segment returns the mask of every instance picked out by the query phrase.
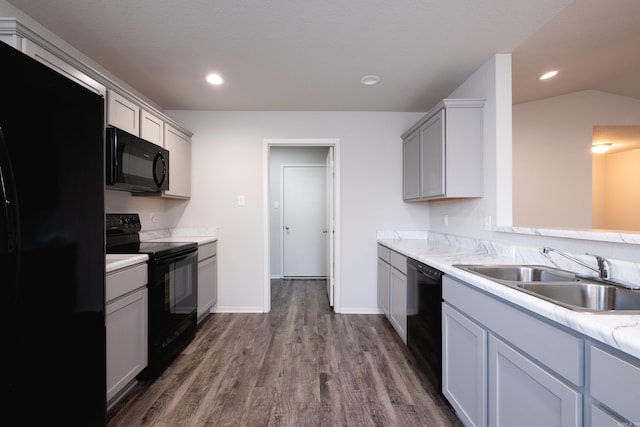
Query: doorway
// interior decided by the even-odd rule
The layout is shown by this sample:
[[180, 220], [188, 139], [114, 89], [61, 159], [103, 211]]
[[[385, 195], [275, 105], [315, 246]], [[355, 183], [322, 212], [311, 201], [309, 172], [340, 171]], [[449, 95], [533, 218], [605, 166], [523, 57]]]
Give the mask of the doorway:
[[327, 231], [326, 169], [324, 165], [311, 164], [305, 165], [297, 165], [283, 164], [281, 168], [281, 217], [280, 222], [282, 226], [281, 250], [282, 278], [305, 277], [327, 277], [327, 258], [326, 247]]
[[[326, 276], [329, 301], [336, 312], [340, 312], [339, 283], [339, 239], [340, 235], [339, 220], [339, 139], [265, 139], [263, 145], [264, 177], [263, 181], [264, 195], [264, 249], [265, 254], [264, 267], [264, 311], [269, 312], [271, 308], [271, 279], [279, 279], [285, 277], [295, 277]], [[284, 262], [284, 244], [291, 235], [285, 236], [284, 212], [290, 207], [282, 195], [287, 191], [283, 187], [283, 175], [287, 175], [291, 182], [297, 181], [298, 185], [293, 187], [292, 200], [299, 199], [303, 202], [298, 207], [304, 209], [305, 205], [317, 203], [317, 211], [313, 214], [325, 222], [324, 228], [316, 225], [321, 236], [314, 245], [313, 251], [320, 252], [321, 257], [313, 257], [315, 272], [304, 268], [302, 260], [290, 261], [300, 264], [289, 270]], [[307, 200], [304, 190], [303, 180], [310, 180], [316, 188], [316, 199], [322, 199], [322, 203]], [[292, 244], [304, 245], [304, 237], [302, 242], [288, 242]], [[289, 227], [290, 234], [294, 230], [291, 223]], [[321, 187], [324, 195], [317, 194]], [[301, 216], [309, 215], [303, 212]]]

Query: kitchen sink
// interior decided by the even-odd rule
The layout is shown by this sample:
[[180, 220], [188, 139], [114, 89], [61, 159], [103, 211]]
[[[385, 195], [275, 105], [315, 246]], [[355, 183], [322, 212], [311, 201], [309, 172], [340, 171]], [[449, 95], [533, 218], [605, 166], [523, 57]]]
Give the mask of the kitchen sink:
[[539, 265], [468, 265], [458, 264], [453, 266], [459, 268], [556, 304], [573, 310], [594, 313], [616, 313], [623, 314], [633, 312], [640, 313], [640, 292], [629, 289], [610, 281], [596, 278], [586, 278], [570, 271]]
[[581, 282], [579, 283], [546, 283], [542, 284], [538, 283], [524, 283], [516, 285], [516, 287], [532, 294], [572, 309], [576, 308], [586, 311], [636, 311], [640, 310], [640, 293], [627, 289], [621, 288], [617, 286], [598, 283]]
[[457, 267], [479, 275], [485, 276], [490, 279], [520, 282], [546, 282], [569, 281], [575, 281], [579, 280], [574, 273], [568, 271], [540, 265], [454, 265]]

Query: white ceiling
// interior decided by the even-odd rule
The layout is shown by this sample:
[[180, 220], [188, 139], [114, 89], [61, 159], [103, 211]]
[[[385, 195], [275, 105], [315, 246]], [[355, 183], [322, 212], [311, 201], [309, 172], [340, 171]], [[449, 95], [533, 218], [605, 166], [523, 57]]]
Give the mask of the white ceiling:
[[[640, 69], [640, 0], [219, 0], [7, 0], [165, 109], [211, 110], [426, 111], [453, 90], [494, 53], [513, 53], [514, 103], [604, 84], [607, 69], [615, 68], [617, 73]], [[544, 90], [534, 78], [550, 67], [562, 69], [557, 79]], [[227, 82], [218, 88], [208, 85], [203, 78], [212, 70], [221, 73]], [[360, 84], [360, 78], [368, 74], [381, 75], [382, 82], [369, 88]], [[640, 99], [640, 74], [630, 80]], [[605, 87], [619, 93], [621, 84], [621, 78]], [[538, 32], [544, 25], [550, 32]]]

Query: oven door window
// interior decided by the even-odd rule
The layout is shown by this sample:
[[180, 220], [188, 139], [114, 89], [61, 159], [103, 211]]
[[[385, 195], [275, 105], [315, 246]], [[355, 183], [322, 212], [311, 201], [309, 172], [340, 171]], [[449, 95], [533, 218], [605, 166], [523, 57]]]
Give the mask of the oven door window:
[[197, 309], [197, 251], [184, 255], [157, 259], [155, 263], [155, 271], [150, 273], [155, 277], [149, 285], [150, 332], [162, 334], [176, 327], [187, 317], [196, 313]]

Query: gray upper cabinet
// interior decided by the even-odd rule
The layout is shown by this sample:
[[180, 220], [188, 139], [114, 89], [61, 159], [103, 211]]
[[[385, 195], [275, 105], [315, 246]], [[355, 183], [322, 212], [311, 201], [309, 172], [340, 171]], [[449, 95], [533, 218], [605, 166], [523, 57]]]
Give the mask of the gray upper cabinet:
[[170, 151], [169, 171], [170, 188], [158, 196], [162, 198], [189, 199], [191, 192], [191, 133], [149, 103], [111, 79], [73, 56], [46, 38], [22, 24], [15, 18], [0, 17], [0, 41], [10, 45], [87, 88], [106, 97], [105, 112], [106, 123], [161, 146]]
[[164, 146], [164, 123], [163, 119], [152, 113], [144, 109], [140, 109], [140, 137], [157, 145]]
[[403, 143], [403, 200], [410, 201], [436, 200], [447, 198], [469, 198], [482, 196], [482, 167], [483, 163], [482, 142], [483, 133], [482, 118], [484, 99], [444, 99], [417, 123], [402, 135]]
[[169, 164], [169, 190], [163, 191], [163, 197], [169, 198], [188, 199], [191, 193], [191, 136], [166, 123], [164, 127], [164, 148], [170, 151]]
[[112, 90], [108, 90], [107, 103], [107, 124], [118, 128], [136, 136], [140, 136], [140, 108], [137, 104], [118, 93]]

